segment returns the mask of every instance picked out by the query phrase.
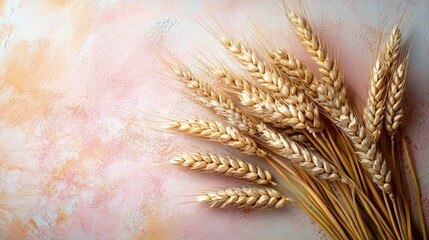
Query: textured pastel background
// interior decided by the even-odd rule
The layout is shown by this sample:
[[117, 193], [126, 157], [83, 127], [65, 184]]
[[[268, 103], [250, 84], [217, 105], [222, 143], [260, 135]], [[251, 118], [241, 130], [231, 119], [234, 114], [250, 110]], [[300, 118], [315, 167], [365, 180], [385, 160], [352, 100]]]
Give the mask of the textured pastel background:
[[[237, 37], [249, 38], [249, 29], [256, 24], [277, 45], [294, 50], [299, 56], [303, 53], [283, 14], [280, 1], [190, 1], [130, 0], [74, 1], [60, 0], [38, 1], [4, 1], [0, 2], [0, 239], [267, 239], [311, 239], [324, 237], [317, 226], [295, 206], [289, 206], [279, 211], [259, 212], [236, 210], [216, 211], [189, 202], [193, 195], [201, 191], [236, 184], [233, 180], [181, 171], [163, 164], [179, 151], [197, 149], [212, 149], [218, 145], [204, 144], [185, 137], [161, 133], [137, 125], [140, 118], [148, 115], [183, 116], [208, 116], [208, 112], [193, 104], [174, 89], [180, 87], [169, 78], [158, 57], [168, 49], [187, 63], [195, 62], [192, 56], [203, 50], [220, 53], [220, 46], [200, 23], [215, 26], [213, 18]], [[429, 77], [429, 1], [384, 1], [327, 0], [323, 1], [307, 1], [308, 13], [316, 26], [334, 49], [338, 49], [348, 83], [359, 100], [364, 98], [367, 87], [370, 67], [381, 36], [389, 32], [393, 24], [398, 21], [406, 8], [406, 37], [414, 39], [410, 62], [405, 124], [423, 193], [425, 209], [429, 209], [429, 149], [427, 145], [429, 138], [428, 117]]]

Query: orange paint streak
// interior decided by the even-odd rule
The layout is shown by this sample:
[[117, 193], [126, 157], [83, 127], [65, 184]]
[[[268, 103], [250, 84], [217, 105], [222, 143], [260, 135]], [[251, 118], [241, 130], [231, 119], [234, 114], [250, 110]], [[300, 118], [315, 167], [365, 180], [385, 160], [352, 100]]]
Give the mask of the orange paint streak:
[[96, 19], [96, 13], [93, 8], [89, 5], [84, 5], [78, 12], [75, 17], [73, 27], [74, 25], [74, 34], [73, 34], [71, 46], [74, 48], [78, 48], [84, 41], [91, 32], [93, 28], [95, 19]]
[[4, 9], [6, 1], [4, 0], [0, 0], [0, 16], [3, 16], [4, 14]]
[[57, 216], [56, 219], [56, 224], [59, 224], [67, 220], [68, 219], [68, 215], [63, 211], [60, 211]]
[[[7, 227], [8, 235], [4, 237], [6, 238], [4, 239], [30, 239], [28, 230], [26, 225], [18, 218], [14, 217], [10, 222]], [[35, 224], [34, 220], [33, 223]], [[31, 219], [30, 222], [31, 224]]]
[[38, 228], [37, 224], [33, 218], [31, 218], [29, 222], [34, 228], [38, 229]]
[[0, 107], [0, 118], [13, 126], [22, 126], [22, 124], [37, 118], [45, 114], [53, 103], [56, 96], [53, 92], [44, 88], [52, 87], [52, 83], [61, 82], [62, 78], [62, 73], [65, 69], [66, 61], [57, 54], [52, 53], [51, 47], [48, 42], [40, 42], [31, 45], [25, 42], [18, 42], [11, 50], [6, 57], [0, 77], [0, 91], [12, 91], [12, 96], [7, 99]]
[[44, 115], [48, 110], [49, 106], [52, 102], [53, 97], [47, 93], [37, 92], [30, 92], [30, 93], [19, 95], [15, 95], [9, 99], [7, 103], [0, 106], [0, 112], [3, 114], [0, 114], [1, 119], [9, 124], [13, 127], [17, 127], [22, 126], [22, 124], [26, 123], [36, 118]]
[[61, 81], [61, 73], [66, 67], [59, 54], [53, 53], [51, 46], [47, 41], [41, 41], [35, 44], [30, 44], [23, 41], [16, 44], [6, 57], [7, 60], [5, 64], [3, 73], [2, 74], [3, 86], [12, 86], [20, 94], [30, 91], [42, 89], [50, 83], [57, 81]]
[[149, 211], [146, 209], [147, 213], [146, 218], [146, 228], [143, 229], [143, 234], [142, 232], [143, 238], [150, 239], [168, 239], [168, 223], [167, 219], [163, 219], [159, 204], [154, 204]]
[[69, 0], [49, 0], [47, 1], [46, 2], [46, 3], [53, 7], [63, 7], [68, 5], [73, 2], [75, 1]]

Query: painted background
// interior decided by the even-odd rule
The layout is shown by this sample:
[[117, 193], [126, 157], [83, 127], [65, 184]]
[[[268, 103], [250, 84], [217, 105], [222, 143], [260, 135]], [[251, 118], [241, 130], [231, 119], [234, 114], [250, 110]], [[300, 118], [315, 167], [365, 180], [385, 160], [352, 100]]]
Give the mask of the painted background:
[[[300, 209], [290, 206], [278, 211], [206, 210], [204, 206], [190, 203], [193, 195], [203, 191], [238, 184], [233, 180], [186, 172], [163, 164], [178, 152], [209, 149], [229, 153], [217, 145], [203, 143], [181, 136], [162, 133], [140, 126], [142, 116], [170, 116], [174, 117], [209, 116], [208, 112], [190, 102], [175, 89], [182, 87], [169, 78], [159, 58], [167, 49], [192, 66], [199, 50], [221, 54], [221, 47], [203, 26], [217, 26], [215, 20], [238, 39], [250, 39], [252, 27], [259, 27], [275, 46], [281, 46], [304, 57], [303, 51], [288, 25], [279, 1], [195, 1], [126, 0], [74, 1], [60, 0], [38, 1], [2, 1], [0, 3], [0, 239], [270, 239], [283, 239], [287, 236], [297, 239], [323, 238], [323, 234]], [[406, 129], [422, 189], [425, 209], [429, 209], [429, 150], [428, 105], [429, 89], [429, 1], [384, 1], [327, 0], [323, 1], [307, 1], [307, 11], [315, 26], [334, 49], [338, 50], [347, 81], [358, 102], [365, 98], [370, 69], [381, 37], [387, 34], [405, 11], [407, 17], [405, 21], [406, 37], [414, 40], [410, 60], [406, 101]]]

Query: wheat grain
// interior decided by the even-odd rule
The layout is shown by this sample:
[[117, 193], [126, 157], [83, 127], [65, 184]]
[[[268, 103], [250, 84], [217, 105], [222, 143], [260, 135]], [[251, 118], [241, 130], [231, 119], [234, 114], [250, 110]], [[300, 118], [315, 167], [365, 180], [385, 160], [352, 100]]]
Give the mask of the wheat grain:
[[318, 98], [317, 97], [317, 88], [319, 84], [317, 79], [308, 67], [292, 55], [288, 53], [280, 47], [277, 51], [267, 50], [269, 56], [272, 63], [279, 69], [284, 73], [287, 74], [290, 80], [295, 83], [298, 88], [314, 99]]
[[216, 173], [237, 178], [237, 179], [245, 181], [263, 185], [270, 184], [274, 186], [279, 185], [272, 180], [272, 176], [270, 172], [250, 163], [241, 160], [237, 158], [232, 158], [228, 156], [224, 156], [211, 153], [192, 153], [190, 154], [182, 154], [174, 158], [170, 163], [191, 169], [205, 172], [210, 173]]
[[237, 149], [246, 154], [251, 155], [256, 155], [262, 157], [266, 157], [266, 152], [258, 148], [256, 142], [251, 139], [247, 137], [234, 127], [228, 126], [224, 126], [221, 122], [209, 121], [201, 119], [192, 119], [190, 120], [172, 120], [162, 125], [163, 129], [185, 133], [190, 135], [202, 137], [206, 139], [224, 144], [232, 147]]
[[386, 97], [386, 87], [385, 76], [386, 72], [384, 67], [379, 58], [378, 58], [374, 67], [373, 67], [370, 84], [369, 92], [366, 106], [363, 114], [364, 118], [364, 123], [373, 143], [377, 143], [380, 137], [383, 125]]
[[385, 127], [390, 136], [393, 137], [398, 129], [401, 123], [403, 116], [402, 102], [406, 83], [405, 70], [406, 63], [401, 63], [393, 74], [392, 81], [389, 82], [389, 86], [387, 96], [385, 116]]
[[343, 78], [339, 71], [338, 66], [329, 53], [323, 46], [319, 39], [308, 24], [305, 18], [290, 10], [287, 10], [287, 15], [290, 22], [305, 48], [312, 56], [312, 58], [319, 67], [319, 72], [323, 75], [322, 82], [318, 88], [318, 101], [328, 115], [334, 122], [350, 139], [353, 144], [361, 162], [379, 188], [390, 195], [391, 198], [395, 198], [391, 192], [391, 173], [381, 153], [377, 148], [376, 144], [371, 141], [371, 139], [364, 126], [361, 125], [348, 104], [346, 91]]
[[221, 191], [209, 193], [202, 195], [197, 197], [196, 201], [203, 203], [210, 204], [210, 208], [225, 208], [231, 206], [242, 208], [269, 209], [274, 208], [280, 208], [284, 206], [288, 202], [293, 202], [293, 200], [289, 198], [284, 197], [281, 193], [273, 189], [265, 187], [232, 187]]

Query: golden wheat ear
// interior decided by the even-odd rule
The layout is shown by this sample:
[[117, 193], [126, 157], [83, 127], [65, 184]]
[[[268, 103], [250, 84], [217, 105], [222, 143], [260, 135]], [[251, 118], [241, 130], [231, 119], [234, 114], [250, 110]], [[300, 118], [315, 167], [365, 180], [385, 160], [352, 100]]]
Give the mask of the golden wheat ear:
[[390, 198], [394, 199], [391, 187], [391, 172], [381, 152], [372, 140], [365, 127], [361, 124], [349, 105], [343, 76], [339, 71], [339, 67], [318, 37], [313, 31], [305, 18], [293, 11], [288, 9], [286, 12], [289, 22], [305, 48], [312, 56], [313, 61], [318, 65], [319, 71], [322, 75], [321, 82], [318, 89], [318, 97], [317, 101], [323, 108], [327, 115], [345, 134], [349, 139], [353, 145], [361, 163], [365, 169], [372, 177], [372, 181], [383, 191], [389, 194]]
[[306, 94], [313, 99], [317, 99], [318, 94], [317, 92], [319, 81], [314, 75], [308, 66], [307, 66], [294, 56], [283, 49], [280, 48], [276, 50], [277, 51], [268, 49], [266, 50], [270, 58], [271, 63], [279, 69], [285, 74], [286, 74], [291, 81], [296, 84], [297, 87]]
[[386, 130], [391, 137], [393, 137], [397, 131], [402, 121], [403, 115], [402, 103], [406, 84], [406, 70], [407, 62], [405, 61], [401, 63], [393, 73], [392, 80], [389, 82], [388, 87], [386, 106], [385, 117], [385, 126]]
[[387, 73], [390, 75], [396, 70], [398, 56], [399, 56], [402, 39], [402, 35], [399, 26], [396, 25], [391, 32], [390, 36], [389, 34], [389, 39], [385, 45], [385, 47], [383, 51], [384, 56], [383, 57], [383, 61], [384, 67]]
[[194, 136], [200, 137], [207, 140], [217, 142], [234, 148], [248, 155], [252, 155], [264, 157], [268, 154], [261, 149], [259, 149], [255, 141], [247, 137], [237, 129], [231, 126], [226, 126], [219, 122], [201, 119], [191, 119], [189, 120], [169, 120], [168, 122], [158, 123], [161, 128], [166, 130], [184, 133], [189, 135]]
[[241, 104], [247, 108], [247, 112], [257, 118], [264, 122], [271, 124], [276, 127], [281, 128], [288, 128], [292, 127], [295, 131], [300, 131], [306, 129], [310, 132], [319, 132], [324, 128], [319, 119], [319, 113], [317, 108], [311, 108], [310, 105], [306, 105], [303, 98], [299, 98], [300, 104], [289, 101], [283, 101], [275, 96], [271, 95], [267, 89], [258, 86], [245, 78], [232, 73], [228, 69], [222, 68], [217, 68], [212, 72], [216, 76], [241, 100]]
[[241, 187], [233, 187], [223, 190], [216, 192], [206, 193], [197, 197], [196, 201], [202, 203], [209, 204], [211, 208], [224, 208], [232, 206], [240, 208], [269, 209], [276, 208], [280, 208], [285, 206], [287, 202], [293, 202], [293, 200], [284, 196], [279, 192], [273, 189], [265, 187]]
[[234, 103], [230, 97], [214, 89], [206, 82], [194, 76], [186, 67], [182, 66], [174, 66], [173, 69], [177, 79], [184, 83], [194, 94], [197, 97], [194, 99], [205, 107], [226, 118], [228, 122], [238, 129], [246, 134], [252, 135], [256, 133], [256, 127], [253, 119], [248, 116], [237, 106]]
[[386, 70], [381, 61], [379, 56], [372, 71], [369, 90], [367, 102], [363, 115], [364, 119], [364, 123], [367, 130], [373, 143], [377, 143], [381, 135], [383, 127], [384, 116], [386, 97], [386, 79], [385, 81]]
[[312, 174], [322, 179], [325, 179], [333, 181], [342, 180], [340, 181], [345, 181], [339, 174], [335, 166], [331, 164], [325, 159], [316, 152], [309, 149], [303, 146], [297, 142], [271, 129], [265, 125], [260, 124], [258, 127], [261, 133], [261, 139], [267, 144], [269, 149], [278, 154], [290, 160], [294, 164], [308, 171]]
[[219, 174], [225, 176], [230, 176], [243, 181], [264, 185], [270, 184], [274, 186], [278, 185], [272, 178], [272, 174], [268, 171], [256, 165], [249, 163], [238, 158], [234, 158], [227, 156], [220, 155], [212, 153], [190, 153], [178, 155], [170, 161], [171, 164], [184, 167], [193, 170], [202, 172]]

